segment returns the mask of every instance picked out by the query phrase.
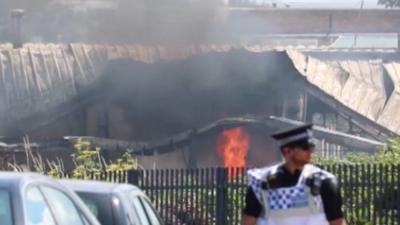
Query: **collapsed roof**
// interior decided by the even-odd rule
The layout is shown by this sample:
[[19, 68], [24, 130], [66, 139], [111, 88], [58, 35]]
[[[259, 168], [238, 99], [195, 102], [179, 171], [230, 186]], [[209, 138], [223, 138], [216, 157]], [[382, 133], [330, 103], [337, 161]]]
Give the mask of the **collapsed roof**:
[[351, 117], [360, 119], [361, 124], [365, 118], [380, 126], [380, 130], [389, 129], [385, 133], [391, 135], [400, 134], [400, 119], [396, 116], [400, 111], [399, 83], [400, 79], [400, 61], [399, 54], [385, 54], [377, 52], [369, 52], [355, 54], [339, 52], [331, 52], [325, 59], [320, 52], [308, 55], [300, 52], [292, 51], [288, 51], [288, 55], [292, 60], [300, 75], [302, 75], [306, 81], [319, 91], [325, 101], [338, 106], [344, 113]]
[[215, 45], [174, 48], [158, 46], [128, 46], [75, 44], [63, 45], [54, 45], [28, 44], [19, 49], [15, 49], [8, 45], [0, 45], [0, 89], [2, 93], [0, 97], [0, 116], [3, 122], [2, 128], [6, 130], [12, 126], [16, 133], [36, 128], [48, 123], [62, 115], [73, 111], [76, 106], [92, 100], [85, 97], [102, 77], [110, 64], [119, 60], [132, 60], [149, 64], [160, 62], [183, 60], [198, 55], [202, 55], [215, 52], [226, 53], [236, 50], [258, 53], [271, 52], [284, 57], [291, 62], [291, 68], [285, 68], [289, 73], [281, 76], [296, 76], [298, 83], [306, 83], [308, 92], [334, 108], [342, 115], [358, 124], [379, 140], [400, 134], [400, 119], [397, 115], [400, 108], [399, 84], [400, 78], [400, 54], [390, 50], [380, 51], [376, 50], [357, 52], [352, 51], [312, 50], [287, 50], [277, 48], [273, 49], [259, 45], [251, 46]]

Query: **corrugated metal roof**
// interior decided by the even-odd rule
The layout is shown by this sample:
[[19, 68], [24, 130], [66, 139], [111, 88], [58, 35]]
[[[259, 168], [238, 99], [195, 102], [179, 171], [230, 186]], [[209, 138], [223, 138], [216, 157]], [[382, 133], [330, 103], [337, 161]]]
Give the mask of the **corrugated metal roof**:
[[388, 96], [386, 104], [379, 117], [377, 122], [400, 134], [400, 76], [400, 66], [399, 62], [393, 62], [391, 63], [384, 64], [384, 67], [388, 73], [394, 84], [394, 89], [390, 96]]
[[[289, 56], [300, 73], [306, 78], [309, 83], [318, 87], [323, 91], [344, 105], [365, 117], [394, 132], [400, 135], [400, 118], [396, 115], [400, 115], [400, 62], [394, 62], [386, 63], [381, 59], [365, 59], [359, 60], [342, 58], [338, 60], [321, 60], [297, 51], [288, 51]], [[384, 73], [388, 73], [394, 85], [394, 91], [391, 93], [386, 93], [384, 81]]]

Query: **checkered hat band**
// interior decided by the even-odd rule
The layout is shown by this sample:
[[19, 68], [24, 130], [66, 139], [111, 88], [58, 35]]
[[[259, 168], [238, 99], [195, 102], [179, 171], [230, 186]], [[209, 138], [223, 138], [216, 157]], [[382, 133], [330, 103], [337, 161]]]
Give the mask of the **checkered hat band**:
[[295, 135], [285, 138], [279, 140], [280, 145], [284, 145], [295, 141], [301, 140], [307, 138], [311, 137], [309, 136], [311, 135], [307, 132], [303, 133]]

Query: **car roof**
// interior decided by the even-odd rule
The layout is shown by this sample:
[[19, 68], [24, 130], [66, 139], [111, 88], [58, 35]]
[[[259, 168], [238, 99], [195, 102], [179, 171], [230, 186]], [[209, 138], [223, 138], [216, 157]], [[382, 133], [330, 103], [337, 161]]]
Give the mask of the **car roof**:
[[20, 186], [25, 183], [27, 183], [31, 181], [36, 181], [38, 180], [46, 182], [55, 182], [50, 178], [45, 176], [37, 173], [29, 172], [0, 172], [0, 186]]
[[60, 180], [61, 183], [71, 189], [75, 191], [81, 192], [102, 193], [109, 193], [122, 191], [129, 190], [134, 190], [140, 192], [142, 192], [138, 187], [130, 184], [110, 183], [111, 182], [98, 181], [80, 180], [68, 179], [67, 179]]

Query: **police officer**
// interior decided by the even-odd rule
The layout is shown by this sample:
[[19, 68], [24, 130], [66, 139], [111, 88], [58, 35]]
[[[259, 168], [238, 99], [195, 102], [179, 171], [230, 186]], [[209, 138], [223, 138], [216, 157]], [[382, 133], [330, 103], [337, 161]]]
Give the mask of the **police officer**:
[[311, 157], [315, 144], [312, 133], [312, 124], [310, 124], [273, 135], [272, 137], [280, 143], [280, 148], [285, 162], [273, 166], [259, 169], [253, 169], [248, 171], [249, 186], [246, 195], [246, 204], [242, 221], [242, 225], [345, 225], [342, 209], [341, 210], [342, 203], [335, 176], [330, 173], [310, 164]]

